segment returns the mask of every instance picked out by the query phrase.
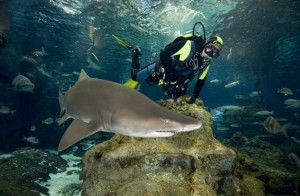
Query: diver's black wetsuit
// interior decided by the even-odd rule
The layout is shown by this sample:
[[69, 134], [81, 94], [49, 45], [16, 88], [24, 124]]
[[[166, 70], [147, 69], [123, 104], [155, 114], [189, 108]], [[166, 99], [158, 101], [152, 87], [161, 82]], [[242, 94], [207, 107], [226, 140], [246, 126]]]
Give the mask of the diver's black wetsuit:
[[205, 44], [205, 41], [200, 37], [196, 36], [194, 40], [191, 35], [185, 35], [177, 38], [171, 43], [166, 46], [160, 53], [160, 60], [152, 64], [147, 66], [139, 71], [140, 68], [138, 51], [133, 51], [132, 56], [132, 79], [138, 81], [145, 80], [151, 85], [157, 84], [163, 80], [164, 89], [172, 98], [176, 98], [180, 96], [185, 95], [187, 92], [188, 83], [192, 81], [197, 74], [198, 79], [194, 89], [192, 97], [193, 101], [197, 98], [205, 82], [206, 77], [209, 67], [209, 60], [205, 62], [201, 55]]

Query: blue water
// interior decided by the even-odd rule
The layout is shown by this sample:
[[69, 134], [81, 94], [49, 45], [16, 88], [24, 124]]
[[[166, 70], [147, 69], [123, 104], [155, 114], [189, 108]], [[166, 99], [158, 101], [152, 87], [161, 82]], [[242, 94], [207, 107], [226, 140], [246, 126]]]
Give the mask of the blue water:
[[[206, 83], [200, 95], [208, 111], [224, 105], [233, 105], [244, 106], [255, 105], [257, 110], [267, 110], [275, 112], [275, 117], [284, 118], [296, 127], [291, 134], [299, 139], [300, 113], [299, 108], [291, 111], [286, 109], [283, 103], [286, 99], [300, 99], [300, 70], [299, 66], [300, 38], [300, 2], [295, 0], [279, 1], [237, 1], [233, 0], [215, 1], [162, 1], [158, 0], [112, 1], [73, 0], [69, 1], [49, 0], [36, 1], [32, 0], [5, 0], [1, 5], [1, 10], [7, 22], [0, 23], [7, 33], [10, 47], [14, 49], [13, 58], [18, 58], [22, 56], [32, 56], [32, 52], [39, 51], [43, 47], [48, 55], [37, 57], [38, 64], [15, 63], [11, 60], [6, 61], [14, 72], [18, 72], [29, 77], [36, 86], [34, 93], [20, 93], [9, 90], [10, 84], [5, 80], [1, 81], [0, 92], [0, 104], [17, 111], [13, 114], [0, 114], [1, 136], [0, 151], [9, 152], [19, 147], [28, 145], [24, 138], [32, 135], [38, 138], [39, 142], [36, 146], [40, 148], [56, 148], [65, 127], [54, 123], [49, 125], [41, 122], [47, 118], [57, 119], [60, 111], [57, 98], [59, 90], [67, 90], [77, 79], [78, 75], [72, 73], [85, 69], [90, 76], [113, 81], [123, 83], [130, 77], [130, 63], [131, 53], [120, 45], [111, 37], [113, 33], [127, 42], [139, 46], [142, 51], [141, 64], [146, 65], [158, 58], [159, 50], [173, 40], [176, 36], [175, 32], [185, 33], [191, 30], [195, 22], [199, 21], [203, 22], [206, 28], [207, 37], [217, 34], [223, 37], [224, 47], [219, 58], [213, 60]], [[215, 122], [214, 129], [217, 138], [230, 137], [235, 131], [243, 131], [256, 129], [252, 135], [266, 133], [261, 126], [253, 127], [246, 123], [234, 128], [223, 122], [223, 116], [212, 116]], [[99, 71], [87, 68], [87, 51], [92, 44], [89, 35], [91, 27], [95, 29], [99, 45], [93, 48], [93, 52], [99, 59], [103, 70]], [[143, 83], [140, 91], [155, 100], [167, 97], [159, 87], [150, 87]], [[277, 92], [277, 88], [290, 88], [294, 94], [285, 96]], [[228, 89], [223, 86], [238, 79], [241, 85]], [[230, 128], [225, 134], [217, 130], [218, 125]], [[253, 98], [248, 95], [254, 91], [261, 91], [261, 96]], [[247, 101], [236, 100], [234, 95], [242, 95], [248, 97]], [[214, 79], [218, 79], [221, 83], [213, 84], [209, 82]], [[45, 72], [37, 71], [43, 63]], [[36, 132], [29, 131], [34, 124], [37, 128]], [[227, 59], [231, 48], [233, 56]], [[238, 118], [235, 123], [242, 124]], [[72, 74], [65, 77], [61, 74]], [[189, 93], [194, 89], [192, 84]]]

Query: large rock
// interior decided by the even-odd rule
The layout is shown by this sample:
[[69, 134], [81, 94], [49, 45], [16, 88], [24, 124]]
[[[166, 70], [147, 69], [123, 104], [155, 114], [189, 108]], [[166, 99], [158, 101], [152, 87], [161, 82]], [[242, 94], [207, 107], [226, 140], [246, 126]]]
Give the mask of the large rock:
[[38, 182], [47, 180], [50, 178], [49, 173], [57, 173], [66, 170], [67, 162], [59, 156], [54, 154], [49, 153], [38, 149], [28, 148], [22, 148], [17, 150], [10, 154], [6, 154], [0, 155], [0, 195], [11, 196], [21, 195], [24, 196], [32, 196], [44, 194], [44, 195], [48, 195], [48, 191], [47, 188], [40, 186]]
[[[156, 139], [138, 138], [129, 137], [116, 134], [113, 138], [90, 149], [85, 155], [83, 159], [84, 167], [80, 177], [84, 180], [82, 195], [89, 195], [154, 195], [214, 195], [225, 192], [229, 194], [239, 192], [241, 186], [234, 182], [233, 167], [236, 157], [236, 153], [232, 150], [222, 145], [219, 141], [214, 138], [212, 131], [212, 119], [210, 114], [203, 108], [201, 100], [196, 100], [196, 104], [189, 105], [185, 103], [187, 98], [185, 97], [178, 100], [176, 107], [172, 107], [173, 100], [161, 101], [160, 104], [172, 110], [192, 116], [203, 121], [203, 127], [199, 130], [186, 133], [181, 133], [169, 138], [160, 138]], [[249, 177], [246, 181], [250, 182], [253, 178]]]
[[[265, 181], [266, 193], [273, 195], [297, 195], [300, 191], [300, 172], [296, 165], [291, 164], [287, 154], [279, 148], [264, 140], [274, 140], [275, 137], [271, 137], [271, 139], [265, 136], [257, 136], [248, 138], [238, 131], [229, 139], [224, 139], [223, 141], [224, 145], [236, 150], [236, 152], [239, 152], [239, 162], [243, 161], [243, 167], [247, 166], [249, 168], [246, 170], [253, 170], [252, 174]], [[293, 145], [289, 146], [288, 145], [284, 148], [294, 150], [296, 149]], [[255, 164], [250, 164], [250, 159], [255, 160]], [[247, 164], [244, 160], [248, 160]], [[245, 170], [242, 172], [245, 173]]]

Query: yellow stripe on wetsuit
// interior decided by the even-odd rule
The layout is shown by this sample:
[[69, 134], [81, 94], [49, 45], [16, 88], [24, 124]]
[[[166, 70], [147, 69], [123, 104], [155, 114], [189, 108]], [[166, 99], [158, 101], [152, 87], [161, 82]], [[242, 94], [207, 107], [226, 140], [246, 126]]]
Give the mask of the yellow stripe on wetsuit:
[[186, 41], [185, 45], [178, 51], [174, 54], [172, 56], [180, 55], [179, 58], [180, 61], [184, 61], [189, 55], [191, 51], [191, 41], [189, 40], [187, 41]]
[[209, 64], [200, 76], [199, 79], [202, 80], [205, 78], [208, 72], [210, 66]]

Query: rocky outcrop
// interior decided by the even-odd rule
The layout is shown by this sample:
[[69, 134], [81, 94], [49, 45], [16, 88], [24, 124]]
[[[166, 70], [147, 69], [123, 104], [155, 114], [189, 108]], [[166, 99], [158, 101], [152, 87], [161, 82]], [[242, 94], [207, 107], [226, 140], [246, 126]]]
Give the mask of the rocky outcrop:
[[29, 148], [23, 148], [17, 150], [10, 154], [6, 154], [0, 155], [0, 195], [15, 196], [15, 195], [30, 196], [40, 195], [41, 192], [45, 195], [48, 195], [48, 191], [47, 188], [40, 186], [37, 182], [49, 179], [49, 173], [55, 173], [60, 172], [66, 169], [67, 165], [67, 162], [59, 156], [41, 150]]
[[[237, 163], [241, 163], [240, 167], [235, 169], [244, 172], [247, 171], [252, 171], [250, 175], [254, 176], [260, 179], [265, 182], [266, 192], [272, 195], [298, 195], [300, 191], [300, 184], [299, 186], [300, 178], [300, 171], [295, 165], [290, 163], [288, 158], [288, 154], [283, 152], [278, 146], [275, 146], [266, 141], [262, 139], [266, 140], [266, 136], [257, 136], [248, 138], [241, 133], [237, 131], [230, 139], [226, 139], [222, 141], [225, 145], [237, 151], [239, 156]], [[292, 146], [291, 149], [297, 149]], [[255, 163], [251, 161], [255, 159]], [[286, 148], [290, 148], [287, 145]]]
[[[84, 182], [82, 193], [84, 195], [154, 195], [216, 195], [220, 193], [237, 194], [244, 191], [246, 186], [243, 181], [243, 176], [235, 176], [234, 168], [236, 157], [236, 153], [232, 150], [222, 145], [219, 141], [214, 138], [212, 131], [212, 119], [210, 114], [203, 107], [201, 100], [196, 100], [196, 104], [186, 104], [188, 97], [183, 97], [178, 100], [175, 107], [173, 100], [169, 100], [158, 102], [163, 106], [181, 113], [200, 119], [203, 123], [203, 127], [198, 130], [190, 132], [177, 134], [173, 137], [152, 139], [144, 138], [134, 138], [120, 135], [116, 135], [111, 139], [94, 147], [87, 152], [83, 159], [84, 167], [80, 177]], [[259, 180], [250, 176], [245, 178], [248, 186], [256, 185]], [[263, 186], [259, 186], [260, 192], [261, 194]]]

